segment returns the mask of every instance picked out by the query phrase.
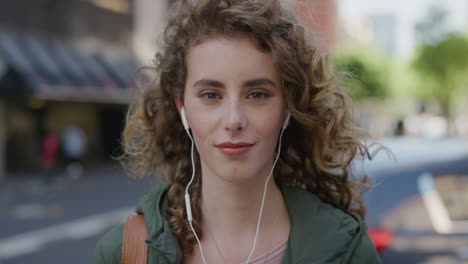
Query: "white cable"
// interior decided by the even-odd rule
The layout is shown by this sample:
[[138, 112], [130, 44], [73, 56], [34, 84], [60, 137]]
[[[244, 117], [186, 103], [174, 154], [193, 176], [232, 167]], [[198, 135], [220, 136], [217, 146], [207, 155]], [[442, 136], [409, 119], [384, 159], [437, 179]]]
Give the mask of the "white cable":
[[194, 155], [194, 141], [188, 129], [186, 131], [191, 141], [191, 155], [192, 171], [192, 175], [191, 179], [186, 187], [185, 194], [188, 194], [188, 190], [190, 185], [191, 185], [194, 179], [195, 173], [195, 167], [193, 155]]
[[192, 175], [191, 179], [187, 185], [186, 187], [185, 194], [185, 199], [187, 211], [187, 215], [191, 229], [198, 243], [202, 258], [203, 264], [206, 264], [203, 248], [198, 236], [192, 224], [192, 214], [191, 210], [190, 197], [188, 193], [189, 186], [191, 185], [194, 179], [195, 173], [195, 167], [193, 155], [194, 155], [194, 142], [192, 137], [188, 129], [186, 129], [186, 131], [191, 141], [191, 151], [192, 171]]
[[189, 224], [191, 228], [193, 233], [194, 233], [196, 239], [199, 246], [200, 251], [201, 253], [203, 264], [206, 264], [206, 262], [204, 257], [204, 253], [201, 242], [200, 241], [193, 227], [192, 222], [193, 221], [189, 221]]
[[249, 256], [246, 261], [245, 263], [248, 264], [252, 256], [255, 249], [258, 236], [259, 229], [261, 221], [264, 204], [266, 196], [267, 189], [268, 187], [268, 183], [271, 177], [276, 164], [280, 154], [281, 148], [282, 134], [283, 136], [284, 129], [282, 129], [281, 132], [279, 141], [278, 152], [275, 159], [269, 175], [265, 183], [264, 187], [264, 191], [262, 199], [262, 201], [260, 209], [259, 216], [257, 224], [256, 232], [252, 249]]

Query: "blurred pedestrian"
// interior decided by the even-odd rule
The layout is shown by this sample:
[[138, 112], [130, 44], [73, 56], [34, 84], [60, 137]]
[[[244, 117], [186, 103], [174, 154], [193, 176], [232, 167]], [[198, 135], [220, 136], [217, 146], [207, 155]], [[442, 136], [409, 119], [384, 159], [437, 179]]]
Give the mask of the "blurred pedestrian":
[[60, 145], [58, 136], [51, 130], [47, 130], [44, 134], [41, 141], [41, 149], [39, 159], [39, 164], [42, 170], [43, 170], [44, 180], [47, 185], [49, 185], [54, 177], [56, 173], [56, 164], [58, 156], [59, 147]]
[[[357, 156], [369, 154], [364, 144], [364, 135], [351, 118], [349, 99], [342, 91], [319, 48], [293, 16], [280, 5], [287, 1], [243, 0], [214, 0], [196, 1], [175, 1], [165, 34], [163, 48], [156, 56], [154, 71], [158, 77], [152, 87], [146, 87], [138, 105], [129, 112], [124, 133], [124, 147], [129, 167], [135, 169], [136, 179], [155, 172], [156, 168], [165, 168], [170, 183], [159, 186], [142, 199], [137, 210], [142, 223], [140, 227], [120, 225], [111, 230], [99, 241], [94, 253], [93, 263], [120, 263], [133, 255], [144, 256], [139, 263], [161, 264], [184, 263], [284, 263], [334, 263], [369, 264], [380, 263], [379, 256], [367, 233], [363, 219], [365, 211], [361, 195], [364, 185], [360, 180], [353, 181], [349, 174], [351, 161]], [[126, 242], [142, 251], [127, 251]]]
[[405, 131], [404, 120], [400, 119], [397, 122], [394, 132], [394, 135], [397, 136], [403, 136], [405, 135]]
[[62, 145], [64, 154], [67, 161], [67, 164], [65, 168], [65, 176], [73, 180], [77, 180], [82, 176], [83, 172], [82, 157], [86, 147], [87, 139], [86, 135], [82, 128], [78, 126], [73, 125], [66, 128], [63, 134], [62, 139]]

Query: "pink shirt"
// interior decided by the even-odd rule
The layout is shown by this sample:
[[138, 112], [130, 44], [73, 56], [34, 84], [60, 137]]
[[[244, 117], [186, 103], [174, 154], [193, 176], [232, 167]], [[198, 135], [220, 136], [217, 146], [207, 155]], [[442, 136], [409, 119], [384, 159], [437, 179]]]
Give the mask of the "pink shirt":
[[287, 240], [282, 243], [276, 247], [274, 248], [269, 252], [252, 260], [250, 260], [248, 264], [281, 264], [283, 258], [286, 251], [287, 245], [287, 241], [289, 240]]

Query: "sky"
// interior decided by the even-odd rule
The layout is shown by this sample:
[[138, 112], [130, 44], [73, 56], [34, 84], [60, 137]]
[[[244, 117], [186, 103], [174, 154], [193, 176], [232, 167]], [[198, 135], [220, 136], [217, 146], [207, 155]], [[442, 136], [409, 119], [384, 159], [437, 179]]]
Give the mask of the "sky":
[[447, 23], [448, 29], [462, 31], [462, 30], [468, 31], [468, 0], [376, 0], [337, 0], [340, 17], [345, 18], [360, 15], [365, 16], [387, 14], [394, 14], [396, 18], [396, 52], [398, 57], [406, 57], [411, 56], [415, 46], [414, 35], [414, 25], [422, 19], [426, 13], [428, 8], [435, 4], [444, 8], [448, 11]]

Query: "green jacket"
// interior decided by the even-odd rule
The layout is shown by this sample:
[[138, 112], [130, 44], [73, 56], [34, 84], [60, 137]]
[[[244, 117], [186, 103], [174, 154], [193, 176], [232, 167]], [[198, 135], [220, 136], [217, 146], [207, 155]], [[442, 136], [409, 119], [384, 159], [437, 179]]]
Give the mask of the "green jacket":
[[[296, 187], [285, 187], [281, 187], [289, 213], [291, 224], [290, 233], [286, 251], [282, 264], [308, 264], [331, 263], [368, 264], [381, 263], [380, 259], [373, 244], [367, 234], [365, 223], [359, 218], [338, 207], [332, 205], [323, 201], [313, 194]], [[172, 233], [165, 216], [167, 206], [166, 193], [168, 185], [162, 185], [142, 198], [136, 211], [139, 215], [143, 213], [148, 231], [148, 264], [164, 264], [181, 263], [182, 257], [182, 252], [175, 237]], [[121, 263], [121, 253], [124, 224], [115, 227], [103, 236], [98, 243], [94, 252], [92, 264], [114, 264]]]

